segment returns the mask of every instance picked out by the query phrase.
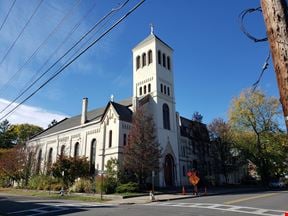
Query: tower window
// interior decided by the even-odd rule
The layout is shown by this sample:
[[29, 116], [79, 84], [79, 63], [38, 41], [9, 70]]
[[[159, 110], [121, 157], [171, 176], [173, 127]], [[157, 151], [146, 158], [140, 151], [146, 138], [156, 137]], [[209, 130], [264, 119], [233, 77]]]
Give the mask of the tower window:
[[169, 108], [167, 104], [165, 103], [164, 103], [162, 108], [163, 110], [162, 109], [163, 113], [163, 125], [164, 129], [170, 130], [170, 117]]
[[163, 52], [163, 67], [166, 67], [166, 56]]
[[146, 94], [146, 84], [144, 87], [144, 94]]
[[148, 64], [151, 64], [152, 62], [152, 50], [149, 50], [148, 53]]
[[112, 146], [112, 130], [110, 130], [109, 133], [109, 148], [113, 147]]
[[136, 69], [137, 71], [140, 67], [140, 56], [137, 56], [136, 59]]
[[162, 65], [161, 64], [161, 52], [162, 51], [158, 50], [158, 64]]
[[170, 89], [171, 88], [167, 87], [167, 93], [169, 97], [170, 95]]
[[171, 69], [171, 65], [170, 58], [171, 57], [167, 56], [167, 67], [169, 71]]
[[160, 90], [162, 94], [163, 92], [163, 84], [160, 84]]
[[166, 85], [164, 85], [164, 94], [166, 94]]
[[141, 97], [142, 93], [142, 87], [140, 87], [139, 90], [139, 94]]
[[151, 84], [148, 84], [148, 91], [150, 94], [151, 90]]
[[146, 64], [146, 53], [143, 53], [142, 56], [142, 66], [143, 68]]

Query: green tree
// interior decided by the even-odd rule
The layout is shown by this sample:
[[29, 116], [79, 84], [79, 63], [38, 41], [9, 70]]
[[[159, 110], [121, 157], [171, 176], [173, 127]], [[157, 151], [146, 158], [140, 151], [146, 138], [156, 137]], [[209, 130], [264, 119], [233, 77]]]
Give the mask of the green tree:
[[234, 139], [237, 144], [246, 155], [257, 167], [257, 171], [261, 178], [263, 184], [267, 184], [271, 177], [275, 176], [275, 172], [279, 167], [283, 167], [284, 158], [287, 157], [284, 149], [287, 144], [287, 140], [285, 141], [281, 138], [283, 135], [279, 129], [278, 119], [281, 114], [280, 105], [278, 99], [266, 96], [262, 91], [258, 90], [254, 92], [249, 89], [242, 92], [239, 97], [235, 98], [230, 109], [229, 118], [231, 124], [235, 130], [235, 134]]
[[0, 122], [0, 148], [8, 148], [13, 147], [13, 135], [10, 130], [11, 126], [8, 120], [3, 120], [5, 121]]
[[73, 157], [63, 156], [58, 156], [58, 157], [56, 161], [48, 172], [52, 172], [53, 176], [63, 180], [63, 185], [64, 183], [65, 188], [67, 188], [73, 184], [75, 180], [76, 179], [80, 177], [89, 177], [89, 163], [86, 157]]
[[14, 143], [22, 145], [26, 145], [25, 144], [30, 138], [43, 131], [43, 128], [40, 127], [35, 125], [27, 124], [15, 124], [17, 125], [12, 125], [9, 129], [9, 130], [12, 135], [13, 133]]
[[128, 143], [125, 147], [124, 152], [124, 168], [131, 172], [135, 175], [140, 186], [145, 186], [146, 178], [150, 175], [153, 170], [156, 171], [159, 169], [159, 160], [161, 157], [161, 150], [160, 145], [156, 138], [155, 130], [155, 125], [153, 119], [151, 115], [147, 115], [141, 108], [138, 108], [136, 112], [134, 113], [132, 123], [132, 127], [129, 136]]

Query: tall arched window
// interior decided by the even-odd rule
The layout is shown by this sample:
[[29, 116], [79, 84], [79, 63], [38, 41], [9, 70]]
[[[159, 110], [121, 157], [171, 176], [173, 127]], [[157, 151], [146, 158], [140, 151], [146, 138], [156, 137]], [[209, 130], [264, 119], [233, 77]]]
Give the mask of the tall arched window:
[[164, 85], [164, 94], [166, 94], [166, 85]]
[[38, 174], [39, 173], [41, 168], [42, 154], [42, 149], [40, 149], [38, 154], [37, 161], [36, 174]]
[[161, 60], [162, 56], [161, 57], [161, 52], [162, 51], [158, 50], [158, 64], [162, 65], [161, 64]]
[[109, 133], [109, 148], [112, 147], [112, 130], [110, 130]]
[[163, 110], [163, 125], [164, 129], [170, 130], [170, 117], [169, 108], [167, 104], [165, 103], [162, 108]]
[[51, 167], [52, 163], [53, 149], [54, 148], [50, 148], [49, 151], [48, 156], [47, 165], [48, 171], [50, 167]]
[[79, 156], [79, 143], [77, 142], [74, 147], [74, 156], [75, 158]]
[[149, 82], [148, 87], [148, 91], [150, 94], [151, 90], [151, 84]]
[[166, 67], [166, 56], [163, 52], [163, 67]]
[[144, 86], [144, 93], [145, 95], [147, 91], [146, 86], [145, 84]]
[[160, 90], [162, 94], [163, 92], [163, 84], [161, 83], [160, 86]]
[[142, 66], [143, 68], [146, 64], [146, 53], [143, 53], [142, 56]]
[[149, 50], [148, 53], [148, 64], [151, 64], [152, 62], [152, 50]]
[[65, 154], [65, 145], [62, 145], [61, 148], [60, 153], [60, 157], [63, 157]]
[[96, 151], [96, 139], [93, 139], [91, 143], [90, 154], [90, 174], [93, 175], [95, 174], [95, 167]]
[[140, 87], [139, 90], [139, 94], [141, 97], [142, 93], [142, 87]]
[[167, 93], [169, 97], [170, 95], [170, 89], [171, 88], [167, 87]]
[[167, 56], [167, 67], [169, 71], [171, 69], [171, 65], [170, 58], [171, 57]]
[[127, 135], [125, 134], [123, 134], [123, 146], [126, 146], [127, 142]]
[[136, 70], [140, 68], [140, 56], [137, 56], [136, 59]]

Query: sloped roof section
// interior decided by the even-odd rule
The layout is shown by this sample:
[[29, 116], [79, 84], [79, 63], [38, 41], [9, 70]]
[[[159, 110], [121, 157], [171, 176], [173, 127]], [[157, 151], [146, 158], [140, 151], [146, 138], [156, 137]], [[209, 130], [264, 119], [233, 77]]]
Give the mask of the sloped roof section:
[[172, 50], [174, 49], [166, 43], [157, 36], [155, 34], [151, 34], [143, 40], [134, 47], [141, 46], [143, 44], [144, 44], [149, 41], [153, 39], [160, 41], [160, 42]]
[[[66, 118], [59, 122], [55, 125], [49, 128], [48, 128], [41, 133], [31, 139], [34, 139], [49, 135], [55, 133], [75, 127], [80, 126], [81, 124], [81, 114], [70, 118]], [[120, 120], [127, 121], [131, 121], [132, 117], [132, 113], [129, 108], [132, 104], [132, 99], [130, 98], [119, 102], [120, 103], [111, 102], [120, 116]], [[100, 120], [105, 111], [105, 107], [101, 107], [87, 112], [87, 123]]]

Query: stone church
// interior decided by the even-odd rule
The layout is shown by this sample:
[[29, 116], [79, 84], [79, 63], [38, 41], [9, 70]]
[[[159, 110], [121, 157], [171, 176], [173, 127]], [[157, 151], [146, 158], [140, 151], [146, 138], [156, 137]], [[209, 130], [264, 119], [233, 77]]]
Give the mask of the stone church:
[[174, 82], [173, 67], [173, 49], [158, 37], [151, 30], [151, 34], [133, 48], [133, 94], [131, 98], [117, 102], [112, 98], [105, 107], [87, 111], [88, 99], [84, 98], [82, 102], [82, 113], [76, 117], [66, 118], [34, 137], [28, 141], [28, 146], [32, 146], [37, 147], [37, 156], [38, 170], [46, 171], [47, 165], [56, 161], [57, 156], [63, 154], [73, 156], [85, 156], [88, 158], [92, 172], [96, 170], [100, 171], [104, 170], [105, 164], [109, 159], [114, 158], [121, 160], [123, 153], [123, 148], [127, 143], [132, 120], [132, 114], [138, 106], [145, 106], [152, 115], [155, 123], [157, 138], [162, 148], [162, 157], [159, 162], [160, 164], [160, 169], [156, 176], [156, 185], [161, 187], [187, 185], [188, 181], [186, 174], [188, 170], [194, 168], [199, 171], [201, 176], [207, 176], [211, 175], [210, 141], [206, 125], [199, 122], [192, 121], [179, 115], [175, 108]]

